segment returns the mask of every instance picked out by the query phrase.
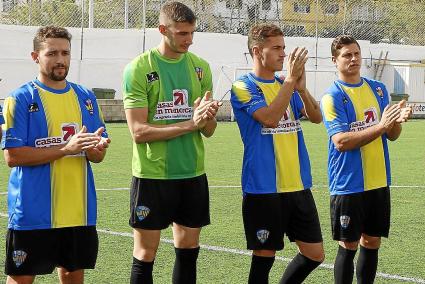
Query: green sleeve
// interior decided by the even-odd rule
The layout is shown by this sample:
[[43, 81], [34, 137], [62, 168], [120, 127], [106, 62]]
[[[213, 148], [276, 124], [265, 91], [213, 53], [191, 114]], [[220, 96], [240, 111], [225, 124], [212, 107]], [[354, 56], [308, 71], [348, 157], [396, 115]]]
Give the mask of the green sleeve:
[[141, 108], [148, 107], [147, 86], [147, 80], [142, 69], [142, 65], [143, 63], [142, 58], [138, 57], [127, 65], [124, 71], [122, 88], [123, 90], [123, 100], [125, 109], [134, 108]]
[[205, 72], [201, 82], [201, 94], [203, 97], [206, 91], [211, 91], [211, 93], [213, 89], [212, 76], [212, 75], [209, 64], [205, 62], [205, 69], [204, 67]]

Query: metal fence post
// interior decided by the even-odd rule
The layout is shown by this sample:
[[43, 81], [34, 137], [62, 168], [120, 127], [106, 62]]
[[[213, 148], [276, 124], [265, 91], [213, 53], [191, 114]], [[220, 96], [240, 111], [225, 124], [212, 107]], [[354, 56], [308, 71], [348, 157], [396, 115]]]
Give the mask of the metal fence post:
[[93, 0], [89, 0], [89, 26], [87, 27], [92, 28], [94, 27], [94, 5]]
[[143, 4], [142, 8], [143, 12], [142, 11], [143, 21], [143, 50], [141, 51], [145, 52], [146, 35], [146, 0], [143, 0]]

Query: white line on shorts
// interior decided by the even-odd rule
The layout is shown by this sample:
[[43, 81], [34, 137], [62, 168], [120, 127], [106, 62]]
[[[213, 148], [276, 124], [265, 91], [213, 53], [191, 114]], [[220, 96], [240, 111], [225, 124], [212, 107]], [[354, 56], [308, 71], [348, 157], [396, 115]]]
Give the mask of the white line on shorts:
[[[223, 247], [206, 245], [201, 244], [200, 247], [207, 250], [217, 252], [222, 252], [234, 254], [241, 255], [251, 256], [251, 252], [246, 250], [242, 250]], [[400, 276], [401, 275], [394, 275], [385, 273], [377, 272], [377, 276], [386, 279], [390, 279], [402, 281], [407, 282], [417, 283], [421, 283], [425, 284], [425, 280], [420, 278]], [[102, 229], [97, 229], [98, 232], [111, 235], [127, 237], [131, 238], [134, 236], [130, 233], [122, 232], [118, 232]], [[322, 263], [319, 267], [324, 269], [333, 270], [334, 265], [330, 264]], [[286, 262], [290, 262], [292, 259], [277, 256], [275, 259]], [[173, 244], [173, 240], [161, 238], [161, 243]], [[0, 217], [8, 218], [8, 215], [0, 212]]]

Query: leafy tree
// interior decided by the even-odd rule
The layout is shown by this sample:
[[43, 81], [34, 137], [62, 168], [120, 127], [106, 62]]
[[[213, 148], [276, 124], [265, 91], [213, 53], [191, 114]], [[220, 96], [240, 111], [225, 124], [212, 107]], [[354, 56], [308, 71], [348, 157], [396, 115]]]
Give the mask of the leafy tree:
[[8, 18], [13, 20], [14, 24], [27, 25], [40, 26], [48, 24], [71, 27], [77, 27], [81, 25], [81, 7], [71, 0], [58, 1], [48, 0], [46, 1], [31, 1], [26, 4], [19, 4], [9, 13]]

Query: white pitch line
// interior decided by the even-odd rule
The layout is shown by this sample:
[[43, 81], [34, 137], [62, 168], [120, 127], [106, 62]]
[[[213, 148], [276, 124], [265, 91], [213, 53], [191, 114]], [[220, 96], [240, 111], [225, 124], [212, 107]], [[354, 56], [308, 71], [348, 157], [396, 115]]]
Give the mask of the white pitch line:
[[[201, 243], [200, 247], [207, 250], [217, 252], [224, 252], [233, 254], [251, 256], [251, 251], [235, 249], [223, 247], [207, 245], [202, 245]], [[423, 279], [412, 277], [407, 277], [398, 275], [394, 275], [385, 273], [377, 272], [377, 276], [382, 278], [389, 279], [398, 280], [406, 282], [418, 283], [425, 284], [425, 280]], [[97, 229], [98, 232], [111, 235], [127, 237], [131, 238], [134, 236], [130, 233], [118, 232], [102, 229]], [[319, 267], [324, 269], [333, 270], [334, 265], [330, 264], [322, 263]], [[292, 259], [277, 256], [275, 259], [286, 262], [290, 262]], [[173, 244], [173, 240], [161, 238], [160, 241], [164, 243]], [[8, 215], [0, 212], [0, 217], [8, 218]]]
[[[251, 256], [251, 251], [235, 249], [223, 247], [206, 245], [201, 244], [200, 247], [207, 250], [217, 252], [224, 252], [233, 254]], [[425, 280], [420, 278], [408, 277], [398, 275], [394, 275], [385, 273], [377, 272], [377, 276], [382, 278], [389, 279], [398, 280], [407, 282], [420, 283], [425, 283]], [[134, 236], [130, 233], [120, 232], [116, 232], [108, 230], [101, 229], [97, 229], [98, 232], [113, 235], [128, 237], [132, 238]], [[322, 263], [319, 267], [324, 269], [333, 270], [334, 266], [331, 264]], [[286, 262], [289, 262], [293, 259], [277, 256], [275, 259]], [[173, 240], [161, 238], [161, 242], [171, 244], [173, 244]]]
[[116, 191], [125, 190], [129, 190], [129, 188], [108, 188], [110, 189], [104, 188], [98, 188], [100, 189], [96, 189], [96, 191]]
[[[425, 189], [425, 185], [391, 185], [390, 188], [412, 188]], [[130, 189], [128, 188], [123, 187], [121, 188], [101, 188], [95, 190], [97, 191], [126, 191]], [[239, 185], [211, 185], [213, 186], [209, 186], [209, 188], [241, 188], [241, 186]], [[316, 185], [312, 188], [327, 188], [327, 185]], [[7, 192], [0, 192], [0, 195], [7, 195]]]

